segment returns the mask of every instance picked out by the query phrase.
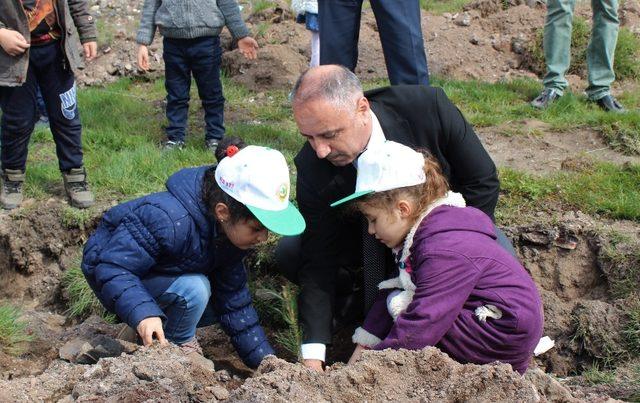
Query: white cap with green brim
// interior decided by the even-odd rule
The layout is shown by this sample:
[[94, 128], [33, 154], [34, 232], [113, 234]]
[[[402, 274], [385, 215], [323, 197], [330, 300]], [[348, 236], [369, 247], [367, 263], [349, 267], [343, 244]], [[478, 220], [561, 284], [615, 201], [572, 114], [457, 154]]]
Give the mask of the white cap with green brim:
[[270, 148], [258, 146], [248, 146], [234, 153], [230, 153], [220, 161], [215, 172], [215, 180], [223, 191], [247, 207], [266, 228], [277, 234], [288, 236], [301, 234], [305, 229], [305, 222], [302, 216], [295, 206], [289, 202], [290, 188], [289, 170], [284, 156], [278, 151]]
[[417, 185], [427, 182], [424, 167], [425, 162], [423, 154], [397, 142], [386, 141], [364, 151], [357, 160], [357, 173], [356, 188], [354, 193], [331, 204], [334, 207], [368, 194]]

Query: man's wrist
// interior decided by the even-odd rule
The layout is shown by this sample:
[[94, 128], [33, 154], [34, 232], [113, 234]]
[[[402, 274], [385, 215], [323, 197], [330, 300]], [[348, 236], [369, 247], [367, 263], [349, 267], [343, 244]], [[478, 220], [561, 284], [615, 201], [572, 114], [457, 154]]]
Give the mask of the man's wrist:
[[301, 345], [301, 353], [303, 360], [312, 359], [319, 360], [324, 362], [326, 358], [326, 345], [321, 343], [305, 343]]

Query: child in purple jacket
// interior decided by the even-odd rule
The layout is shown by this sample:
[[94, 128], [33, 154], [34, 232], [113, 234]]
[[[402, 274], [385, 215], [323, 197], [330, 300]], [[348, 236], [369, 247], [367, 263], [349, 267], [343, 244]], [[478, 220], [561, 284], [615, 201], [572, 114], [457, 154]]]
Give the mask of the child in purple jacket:
[[357, 360], [364, 349], [419, 349], [429, 346], [436, 346], [459, 362], [482, 364], [498, 361], [511, 364], [514, 369], [524, 374], [543, 330], [543, 312], [540, 296], [532, 279], [520, 263], [496, 242], [495, 230], [490, 218], [478, 209], [466, 206], [461, 194], [449, 191], [447, 182], [435, 160], [398, 143], [388, 141], [364, 152], [358, 159], [358, 173], [355, 193], [337, 202], [333, 206], [358, 198], [357, 207], [368, 220], [368, 231], [396, 253], [399, 276], [379, 283], [380, 291], [362, 326], [352, 336], [357, 346], [349, 362]]

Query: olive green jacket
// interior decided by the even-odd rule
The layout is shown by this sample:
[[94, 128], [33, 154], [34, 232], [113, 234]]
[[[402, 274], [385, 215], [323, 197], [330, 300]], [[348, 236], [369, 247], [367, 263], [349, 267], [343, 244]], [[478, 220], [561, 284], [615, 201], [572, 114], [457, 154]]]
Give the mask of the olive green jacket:
[[[94, 17], [90, 15], [87, 0], [54, 0], [54, 6], [59, 24], [62, 31], [62, 44], [68, 65], [75, 73], [84, 67], [80, 50], [82, 44], [96, 40], [97, 35]], [[8, 55], [0, 46], [0, 86], [21, 86], [26, 80], [29, 58], [29, 50], [17, 57]], [[26, 13], [24, 11], [21, 0], [1, 0], [0, 5], [0, 27], [17, 31], [23, 35], [25, 39], [30, 40], [30, 35]]]

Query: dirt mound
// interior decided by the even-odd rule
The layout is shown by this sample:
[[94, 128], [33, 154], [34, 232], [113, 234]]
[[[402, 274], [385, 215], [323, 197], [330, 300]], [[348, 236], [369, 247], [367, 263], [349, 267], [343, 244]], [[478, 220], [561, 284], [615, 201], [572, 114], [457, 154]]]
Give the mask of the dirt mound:
[[[513, 240], [520, 258], [538, 286], [543, 300], [545, 319], [545, 334], [555, 340], [556, 347], [536, 359], [537, 363], [548, 372], [563, 376], [579, 372], [590, 365], [615, 360], [621, 362], [626, 354], [622, 334], [628, 319], [625, 307], [634, 297], [628, 293], [613, 295], [611, 290], [618, 287], [619, 277], [613, 276], [609, 277], [607, 273], [627, 273], [624, 268], [631, 270], [636, 258], [635, 253], [617, 254], [615, 259], [610, 258], [612, 245], [620, 250], [638, 250], [638, 236], [637, 225], [620, 232], [611, 233], [612, 228], [607, 224], [580, 213], [568, 213], [559, 218], [552, 218], [548, 224], [523, 225], [516, 228], [505, 228]], [[614, 242], [617, 238], [629, 239], [626, 243]], [[638, 289], [639, 281], [630, 286]], [[545, 220], [538, 216], [539, 221]]]
[[256, 374], [230, 396], [230, 401], [261, 401], [284, 402], [322, 401], [343, 402], [366, 401], [404, 401], [408, 402], [441, 401], [538, 401], [538, 396], [532, 384], [511, 370], [510, 365], [463, 365], [456, 362], [435, 348], [428, 348], [419, 351], [391, 350], [380, 352], [368, 351], [363, 354], [363, 359], [351, 366], [336, 364], [324, 374], [316, 373], [297, 364], [292, 364], [274, 357], [264, 360]]
[[141, 348], [133, 354], [124, 354], [119, 357], [101, 359], [96, 365], [76, 365], [57, 360], [40, 376], [22, 378], [12, 382], [0, 381], [1, 401], [56, 401], [60, 399], [87, 401], [103, 400], [122, 401], [214, 401], [228, 397], [229, 393], [224, 385], [231, 378], [226, 371], [214, 372], [207, 368], [192, 364], [176, 345], [163, 348], [157, 347]]
[[96, 217], [88, 217], [86, 222], [79, 222], [72, 209], [65, 204], [55, 201], [42, 204], [28, 205], [15, 212], [0, 214], [0, 277], [2, 284], [11, 284], [11, 287], [0, 287], [0, 299], [10, 299], [15, 302], [28, 300], [32, 306], [53, 304], [58, 296], [61, 273], [73, 263], [73, 259], [78, 256], [80, 246], [86, 241], [88, 231], [96, 225], [101, 213], [95, 211]]
[[238, 50], [224, 53], [223, 58], [222, 67], [233, 80], [255, 91], [263, 91], [267, 89], [278, 88], [292, 88], [301, 72], [307, 67], [308, 63], [304, 56], [285, 45], [266, 45], [260, 49], [260, 60], [248, 60], [244, 58]]

